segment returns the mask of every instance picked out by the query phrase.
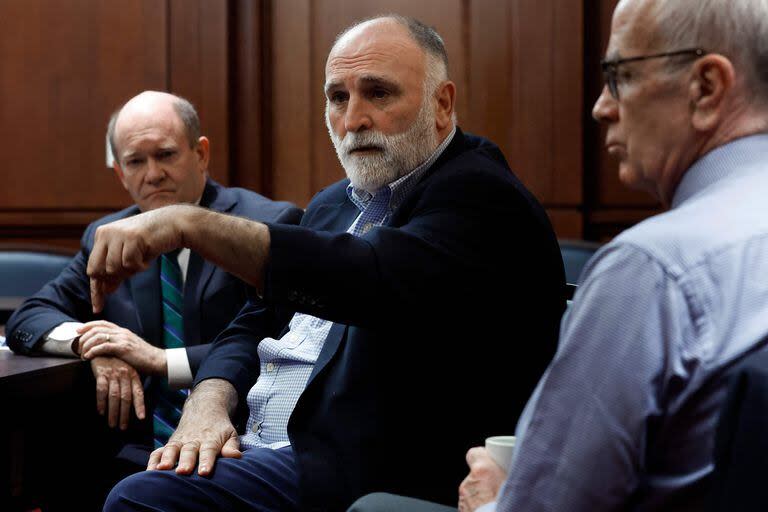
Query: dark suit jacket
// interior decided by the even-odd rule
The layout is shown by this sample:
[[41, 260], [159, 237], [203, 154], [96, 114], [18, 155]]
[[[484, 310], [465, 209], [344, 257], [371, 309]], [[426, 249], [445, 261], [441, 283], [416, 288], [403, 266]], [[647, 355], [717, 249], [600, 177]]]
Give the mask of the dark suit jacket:
[[565, 307], [563, 266], [556, 239], [544, 210], [510, 171], [501, 151], [489, 141], [457, 132], [452, 142], [386, 223], [360, 238], [344, 233], [359, 212], [346, 196], [347, 179], [316, 194], [299, 226], [270, 226], [271, 245], [264, 296], [271, 308], [250, 307], [218, 338], [196, 381], [214, 377], [229, 379], [243, 399], [258, 368], [257, 343], [267, 334], [265, 316], [279, 330], [296, 310], [334, 321], [307, 386], [287, 426], [298, 462], [303, 509], [345, 509], [355, 498], [372, 491], [385, 491], [455, 504], [459, 482], [466, 475], [465, 450], [483, 443], [486, 436], [512, 433], [522, 408], [555, 351], [560, 317]]
[[[159, 261], [153, 262], [149, 269], [134, 276], [120, 286], [116, 292], [108, 296], [102, 314], [94, 316], [91, 310], [89, 284], [86, 269], [96, 228], [101, 225], [140, 213], [137, 206], [133, 206], [102, 218], [89, 225], [82, 238], [80, 250], [71, 263], [60, 275], [27, 300], [14, 313], [7, 323], [8, 345], [17, 353], [30, 354], [36, 352], [45, 334], [62, 322], [73, 321], [86, 322], [97, 319], [103, 319], [129, 329], [154, 345], [163, 346]], [[184, 291], [184, 331], [187, 354], [194, 374], [210, 347], [210, 343], [229, 323], [236, 316], [247, 300], [247, 286], [241, 281], [204, 260], [197, 254], [191, 252]], [[206, 184], [200, 204], [214, 210], [260, 221], [298, 223], [303, 212], [291, 204], [286, 202], [274, 202], [254, 192], [238, 188], [225, 188], [209, 179]], [[153, 402], [151, 392], [147, 397], [148, 415], [150, 419]], [[152, 386], [149, 379], [145, 385]]]

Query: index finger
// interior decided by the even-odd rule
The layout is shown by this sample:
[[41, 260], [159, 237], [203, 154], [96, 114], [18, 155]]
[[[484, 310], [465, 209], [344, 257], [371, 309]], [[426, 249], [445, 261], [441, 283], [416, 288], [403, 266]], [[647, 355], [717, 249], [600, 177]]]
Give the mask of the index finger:
[[106, 245], [99, 237], [100, 229], [97, 229], [93, 248], [89, 257], [87, 265], [86, 272], [90, 279], [90, 287], [92, 307], [94, 313], [99, 313], [103, 308], [103, 299], [100, 282], [104, 275], [105, 271]]
[[81, 335], [87, 332], [96, 327], [118, 328], [119, 326], [111, 322], [104, 320], [94, 320], [85, 323], [77, 329], [77, 332], [81, 334]]
[[159, 463], [161, 459], [162, 454], [164, 450], [164, 446], [159, 448], [158, 448], [151, 452], [148, 464], [146, 469], [149, 471], [152, 470], [156, 470]]
[[102, 290], [101, 282], [98, 278], [90, 277], [90, 288], [92, 308], [93, 313], [96, 314], [100, 313], [103, 309], [104, 300], [104, 296]]

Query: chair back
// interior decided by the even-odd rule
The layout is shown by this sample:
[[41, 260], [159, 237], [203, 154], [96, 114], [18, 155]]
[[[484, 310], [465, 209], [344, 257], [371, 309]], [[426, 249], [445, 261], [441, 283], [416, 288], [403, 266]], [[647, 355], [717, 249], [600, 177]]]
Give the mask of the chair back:
[[592, 256], [601, 246], [599, 243], [579, 240], [558, 239], [566, 276], [566, 282], [570, 284], [576, 284], [582, 271], [587, 262]]
[[768, 486], [764, 485], [768, 470], [768, 351], [763, 348], [748, 356], [728, 373], [729, 389], [721, 411], [715, 439], [715, 467], [712, 477], [712, 491], [709, 512], [754, 512], [768, 510]]
[[0, 248], [0, 318], [9, 316], [14, 309], [19, 306], [24, 299], [37, 292], [45, 284], [56, 277], [72, 261], [72, 256], [60, 251], [48, 251], [27, 249], [6, 249]]

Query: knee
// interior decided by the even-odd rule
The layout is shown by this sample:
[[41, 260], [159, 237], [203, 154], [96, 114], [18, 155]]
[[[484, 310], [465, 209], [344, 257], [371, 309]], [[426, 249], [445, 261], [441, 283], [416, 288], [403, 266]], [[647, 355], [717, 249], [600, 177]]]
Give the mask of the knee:
[[152, 497], [157, 491], [157, 484], [156, 480], [157, 472], [151, 471], [144, 471], [132, 475], [122, 480], [116, 485], [112, 489], [107, 498], [104, 505], [104, 512], [118, 512], [140, 510], [147, 510], [143, 505], [152, 501]]
[[393, 500], [396, 502], [398, 497], [389, 493], [377, 492], [368, 494], [360, 498], [353, 503], [348, 510], [348, 512], [380, 512], [392, 510]]

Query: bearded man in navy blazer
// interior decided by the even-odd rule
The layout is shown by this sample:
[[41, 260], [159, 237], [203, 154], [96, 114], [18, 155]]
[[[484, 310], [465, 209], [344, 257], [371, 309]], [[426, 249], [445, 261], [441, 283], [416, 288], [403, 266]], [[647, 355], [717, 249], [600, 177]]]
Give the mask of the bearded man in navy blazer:
[[[447, 58], [442, 40], [434, 30], [413, 19], [385, 15], [348, 28], [336, 41], [326, 62], [326, 120], [331, 138], [348, 178], [316, 194], [298, 227], [232, 218], [192, 206], [169, 206], [98, 228], [87, 270], [92, 280], [92, 305], [97, 312], [122, 279], [143, 268], [158, 254], [186, 246], [254, 285], [267, 306], [250, 305], [217, 340], [199, 371], [178, 429], [168, 443], [151, 454], [149, 470], [125, 479], [111, 491], [104, 510], [334, 510], [346, 508], [356, 497], [373, 490], [388, 490], [455, 503], [465, 450], [491, 433], [512, 432], [521, 409], [554, 352], [560, 316], [565, 308], [563, 267], [556, 239], [544, 210], [513, 175], [498, 147], [488, 140], [465, 134], [454, 124], [456, 87], [447, 77]], [[245, 435], [238, 436], [230, 416], [247, 403], [250, 412]]]
[[[298, 223], [302, 211], [288, 202], [275, 202], [248, 190], [223, 187], [208, 177], [209, 140], [200, 134], [200, 122], [194, 107], [185, 99], [166, 93], [147, 91], [131, 99], [114, 114], [107, 129], [115, 161], [114, 169], [123, 186], [135, 201], [135, 205], [100, 219], [88, 226], [82, 238], [81, 249], [67, 268], [20, 307], [9, 320], [7, 327], [9, 345], [14, 351], [25, 354], [49, 353], [73, 357], [79, 354], [89, 360], [95, 377], [99, 412], [106, 415], [110, 426], [129, 431], [120, 437], [124, 459], [140, 464], [136, 469], [144, 469], [153, 446], [153, 414], [161, 386], [167, 381], [174, 388], [189, 387], [214, 338], [227, 326], [248, 300], [248, 285], [192, 251], [182, 251], [175, 257], [180, 266], [181, 342], [177, 348], [168, 348], [164, 343], [164, 312], [162, 304], [160, 259], [151, 262], [146, 270], [126, 281], [105, 303], [99, 316], [92, 313], [86, 264], [94, 244], [94, 234], [99, 226], [171, 204], [190, 203], [215, 211], [261, 221]], [[132, 407], [143, 422], [130, 419]]]

